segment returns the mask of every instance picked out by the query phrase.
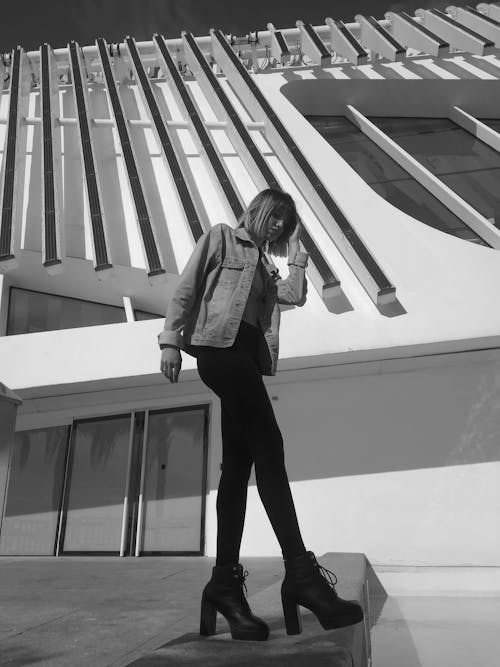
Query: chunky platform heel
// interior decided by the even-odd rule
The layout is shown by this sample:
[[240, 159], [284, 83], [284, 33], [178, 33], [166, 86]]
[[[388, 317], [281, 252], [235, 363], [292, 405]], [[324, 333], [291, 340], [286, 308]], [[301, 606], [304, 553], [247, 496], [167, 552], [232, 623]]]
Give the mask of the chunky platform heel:
[[286, 631], [288, 635], [296, 635], [302, 633], [302, 623], [299, 606], [294, 600], [287, 597], [282, 590], [281, 596], [284, 616]]
[[232, 638], [242, 640], [255, 640], [260, 641], [267, 640], [269, 635], [269, 628], [266, 623], [251, 612], [246, 596], [246, 587], [244, 582], [248, 572], [244, 572], [241, 564], [222, 566], [214, 566], [212, 573], [212, 577], [205, 587], [202, 594], [200, 618], [200, 636], [210, 636], [216, 634], [216, 624], [217, 612], [224, 616], [229, 625]]
[[216, 634], [216, 624], [217, 608], [204, 596], [202, 596], [200, 619], [200, 635], [205, 636], [210, 636]]
[[363, 620], [363, 611], [361, 605], [356, 601], [344, 600], [338, 596], [335, 590], [337, 579], [334, 573], [319, 565], [313, 552], [309, 551], [302, 555], [291, 559], [285, 559], [285, 576], [281, 589], [281, 594], [287, 634], [300, 634], [302, 628], [299, 605], [303, 606], [314, 613], [322, 627], [326, 630], [344, 627], [355, 624]]

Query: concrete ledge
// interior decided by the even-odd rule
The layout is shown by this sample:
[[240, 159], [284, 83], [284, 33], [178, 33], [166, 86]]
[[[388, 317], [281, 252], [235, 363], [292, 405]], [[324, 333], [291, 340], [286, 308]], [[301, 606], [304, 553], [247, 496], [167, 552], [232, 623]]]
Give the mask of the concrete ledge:
[[389, 596], [434, 596], [481, 597], [500, 597], [500, 567], [440, 566], [414, 566], [416, 567], [374, 565], [373, 569]]
[[338, 578], [336, 589], [340, 596], [347, 599], [356, 599], [362, 603], [365, 611], [365, 621], [356, 625], [324, 632], [313, 613], [301, 607], [303, 633], [296, 636], [287, 636], [284, 624], [280, 592], [282, 579], [249, 597], [249, 602], [254, 613], [266, 620], [271, 630], [269, 640], [265, 642], [232, 641], [225, 619], [219, 613], [217, 617], [217, 634], [208, 638], [202, 638], [196, 633], [190, 632], [173, 639], [152, 652], [128, 664], [135, 667], [158, 667], [165, 665], [188, 665], [200, 663], [207, 667], [231, 666], [280, 665], [291, 667], [309, 664], [315, 667], [367, 667], [371, 660], [370, 627], [370, 612], [367, 594], [368, 565], [364, 554], [328, 553], [318, 558], [320, 564], [334, 572]]

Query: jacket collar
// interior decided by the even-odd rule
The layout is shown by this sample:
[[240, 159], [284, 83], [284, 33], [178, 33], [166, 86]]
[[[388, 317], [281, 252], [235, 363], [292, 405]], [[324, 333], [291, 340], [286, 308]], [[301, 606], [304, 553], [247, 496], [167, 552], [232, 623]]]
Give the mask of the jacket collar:
[[277, 274], [278, 270], [274, 263], [268, 258], [262, 250], [257, 247], [245, 228], [242, 226], [233, 229], [234, 235], [241, 239], [249, 242], [258, 249], [264, 261], [264, 265], [270, 274]]
[[242, 226], [233, 229], [234, 235], [243, 240], [248, 241], [255, 245], [253, 241], [249, 235], [246, 229]]

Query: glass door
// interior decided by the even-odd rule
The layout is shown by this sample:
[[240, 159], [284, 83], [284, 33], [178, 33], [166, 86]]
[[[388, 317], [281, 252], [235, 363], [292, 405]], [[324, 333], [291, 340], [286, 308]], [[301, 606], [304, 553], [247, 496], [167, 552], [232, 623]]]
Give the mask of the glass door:
[[150, 411], [146, 416], [145, 432], [140, 485], [138, 537], [136, 544], [136, 555], [185, 554], [203, 554], [204, 542], [204, 522], [206, 487], [208, 406], [177, 409]]
[[62, 496], [63, 482], [69, 432], [69, 425], [16, 432], [10, 460], [8, 487], [3, 519], [0, 512], [1, 527], [0, 534], [0, 555], [54, 555], [57, 530]]
[[118, 555], [121, 551], [124, 509], [124, 500], [126, 496], [130, 446], [133, 432], [132, 414], [121, 415], [74, 422], [66, 478], [61, 541], [63, 555], [84, 553]]
[[132, 556], [181, 554], [197, 555], [203, 553], [208, 441], [208, 405], [151, 411], [74, 421], [67, 462], [57, 552], [62, 555], [79, 554]]

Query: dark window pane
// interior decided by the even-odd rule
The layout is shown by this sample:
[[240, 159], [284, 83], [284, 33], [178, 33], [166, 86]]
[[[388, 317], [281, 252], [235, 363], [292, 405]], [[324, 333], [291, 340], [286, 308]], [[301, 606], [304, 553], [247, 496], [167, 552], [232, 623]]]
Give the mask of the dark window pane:
[[62, 495], [64, 468], [68, 434], [68, 426], [61, 426], [20, 432], [16, 433], [11, 457], [7, 497], [0, 538], [0, 555], [52, 555], [54, 551], [58, 518]]
[[64, 539], [64, 552], [83, 551], [120, 552], [122, 527], [129, 452], [131, 415], [127, 415], [118, 416], [79, 422], [75, 422], [70, 478]]
[[[308, 116], [307, 119], [349, 164], [377, 193], [393, 205], [413, 217], [436, 229], [482, 245], [489, 245], [422, 186], [350, 121], [344, 117], [316, 116]], [[402, 132], [411, 132], [411, 119], [397, 119], [408, 120], [408, 127], [397, 128]]]
[[408, 213], [417, 219], [424, 221], [429, 224], [432, 219], [432, 227], [459, 237], [476, 242], [481, 242], [473, 230], [466, 226], [450, 211], [435, 198], [429, 195], [423, 187], [414, 180], [407, 179], [398, 181], [372, 184], [373, 189], [385, 199], [398, 208]]
[[11, 335], [70, 328], [74, 328], [124, 322], [126, 318], [124, 308], [39, 292], [17, 288], [11, 288], [10, 292], [7, 335]]
[[418, 160], [421, 164], [445, 183], [458, 195], [494, 224], [500, 227], [500, 190], [499, 186], [500, 166], [500, 154], [448, 119], [432, 118], [379, 118], [370, 118], [381, 130], [393, 139], [405, 150]]
[[164, 315], [149, 312], [140, 310], [134, 310], [135, 321], [136, 320], [137, 321], [153, 319], [157, 319], [164, 318], [166, 314], [162, 314]]
[[203, 408], [181, 411], [151, 412], [149, 416], [146, 449], [146, 462], [144, 492], [144, 533], [143, 548], [144, 552], [165, 551], [198, 551], [201, 547], [200, 540], [203, 505], [205, 412]]

